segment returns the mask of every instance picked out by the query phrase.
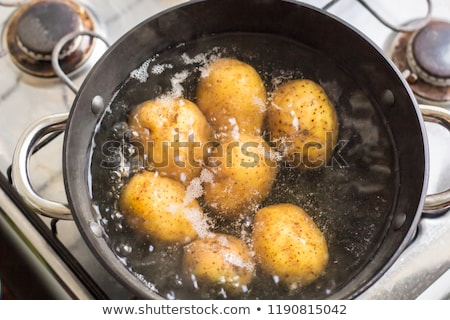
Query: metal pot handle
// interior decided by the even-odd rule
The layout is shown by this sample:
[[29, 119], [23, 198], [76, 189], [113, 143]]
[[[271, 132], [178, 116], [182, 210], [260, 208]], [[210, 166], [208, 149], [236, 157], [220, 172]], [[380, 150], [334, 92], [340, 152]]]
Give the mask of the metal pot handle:
[[99, 34], [94, 32], [88, 31], [76, 31], [78, 32], [73, 32], [66, 35], [59, 40], [52, 51], [52, 55], [51, 60], [52, 66], [57, 76], [71, 89], [74, 94], [77, 94], [78, 90], [76, 86], [64, 72], [61, 67], [59, 63], [59, 56], [65, 44], [79, 36], [88, 36], [99, 39], [108, 47], [110, 46], [106, 38]]
[[[18, 191], [23, 197], [25, 202], [36, 212], [44, 216], [56, 219], [69, 220], [73, 219], [69, 205], [62, 203], [45, 199], [35, 192], [30, 182], [28, 169], [30, 157], [41, 139], [48, 134], [54, 132], [64, 132], [69, 113], [62, 113], [45, 117], [37, 121], [28, 128], [21, 136], [14, 152], [11, 175], [12, 181]], [[75, 85], [63, 71], [59, 64], [59, 54], [65, 44], [69, 41], [79, 36], [89, 36], [97, 38], [103, 41], [108, 48], [109, 42], [101, 35], [88, 31], [78, 31], [70, 33], [60, 39], [52, 51], [52, 65], [57, 76], [76, 94], [78, 90]]]
[[25, 202], [36, 212], [44, 216], [56, 219], [69, 220], [73, 220], [70, 208], [67, 204], [49, 200], [42, 197], [34, 191], [29, 178], [29, 161], [34, 149], [42, 138], [48, 134], [54, 132], [59, 132], [65, 130], [68, 117], [68, 113], [62, 113], [45, 117], [32, 124], [20, 137], [13, 155], [12, 166], [12, 181], [19, 194], [21, 194]]
[[[428, 195], [426, 196], [423, 209], [423, 212], [430, 215], [441, 213], [444, 209], [448, 209], [450, 206], [450, 189], [439, 193]], [[450, 131], [450, 112], [442, 107], [438, 107], [426, 105], [420, 105], [420, 109], [423, 117], [425, 121], [436, 123], [441, 125]]]

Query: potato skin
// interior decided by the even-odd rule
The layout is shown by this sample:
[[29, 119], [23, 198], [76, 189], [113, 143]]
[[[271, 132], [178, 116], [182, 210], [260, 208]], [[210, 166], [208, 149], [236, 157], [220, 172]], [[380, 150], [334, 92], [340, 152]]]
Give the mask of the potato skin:
[[137, 140], [144, 146], [144, 152], [151, 167], [155, 168], [161, 175], [169, 177], [187, 184], [200, 174], [202, 164], [208, 154], [203, 147], [210, 139], [212, 129], [203, 114], [194, 103], [186, 99], [176, 98], [164, 98], [166, 99], [150, 100], [139, 105], [129, 116], [129, 126], [138, 133]]
[[158, 244], [165, 246], [170, 245], [186, 244], [195, 239], [200, 233], [207, 232], [207, 224], [201, 208], [196, 199], [188, 203], [184, 203], [186, 195], [185, 187], [179, 182], [166, 177], [163, 177], [153, 172], [145, 171], [136, 174], [126, 183], [121, 191], [119, 202], [119, 207], [122, 212], [127, 215], [131, 223], [148, 234], [150, 238]]
[[262, 137], [242, 133], [237, 137], [229, 136], [223, 140], [220, 146], [222, 152], [222, 156], [216, 158], [217, 162], [210, 169], [213, 175], [212, 181], [206, 181], [204, 185], [204, 199], [206, 204], [215, 212], [220, 216], [232, 220], [239, 217], [252, 214], [259, 206], [262, 200], [268, 196], [278, 171], [277, 164], [270, 156], [269, 151], [269, 146]]
[[199, 107], [204, 113], [210, 124], [215, 128], [217, 132], [230, 132], [237, 126], [240, 132], [245, 132], [249, 134], [260, 134], [262, 129], [264, 118], [266, 113], [267, 105], [266, 89], [261, 78], [255, 69], [248, 64], [236, 59], [226, 58], [222, 58], [211, 63], [207, 68], [206, 75], [200, 78], [197, 89], [197, 103]]
[[295, 289], [310, 284], [324, 273], [329, 258], [327, 244], [324, 236], [312, 219], [304, 210], [297, 206], [290, 204], [276, 204], [260, 209], [256, 214], [254, 220], [254, 228], [252, 232], [253, 249], [255, 253], [255, 259], [262, 270], [273, 277], [277, 276], [281, 284], [291, 289]]
[[285, 159], [289, 161], [291, 166], [295, 166], [301, 170], [317, 169], [327, 164], [332, 156], [333, 149], [337, 142], [338, 134], [338, 121], [335, 108], [329, 99], [326, 93], [320, 85], [313, 81], [305, 79], [299, 79], [286, 82], [274, 91], [271, 102], [268, 108], [267, 127], [273, 141], [284, 144], [282, 147]]
[[233, 295], [238, 294], [246, 291], [246, 288], [251, 281], [254, 275], [255, 266], [251, 252], [247, 245], [240, 239], [230, 235], [222, 234], [211, 234], [209, 237], [198, 239], [185, 246], [182, 264], [183, 272], [187, 281], [195, 281], [194, 285], [197, 285], [202, 288], [225, 289], [228, 295]]

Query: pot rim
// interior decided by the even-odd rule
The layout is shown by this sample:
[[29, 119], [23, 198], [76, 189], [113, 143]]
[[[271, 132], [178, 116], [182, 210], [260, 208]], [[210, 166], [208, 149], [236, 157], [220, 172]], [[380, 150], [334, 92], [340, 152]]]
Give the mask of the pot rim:
[[[181, 4], [149, 18], [129, 31], [108, 50], [91, 70], [82, 85], [74, 101], [68, 120], [64, 142], [63, 159], [64, 181], [69, 203], [79, 230], [93, 253], [112, 274], [139, 297], [155, 299], [163, 298], [151, 290], [121, 264], [98, 231], [99, 213], [91, 206], [88, 174], [92, 157], [92, 139], [95, 130], [108, 106], [106, 102], [101, 113], [89, 107], [100, 91], [103, 101], [111, 101], [120, 87], [120, 82], [106, 85], [96, 86], [101, 78], [125, 80], [129, 73], [149, 57], [149, 52], [130, 52], [125, 46], [135, 34], [154, 32], [149, 26], [163, 19], [170, 19], [172, 13], [182, 10], [202, 12], [197, 8], [214, 1], [199, 0]], [[363, 270], [352, 280], [334, 294], [330, 295], [327, 299], [353, 299], [362, 293], [383, 275], [399, 256], [414, 236], [426, 195], [429, 172], [429, 154], [424, 123], [413, 94], [396, 68], [377, 46], [363, 34], [341, 19], [309, 5], [288, 0], [278, 1], [264, 1], [264, 5], [293, 6], [299, 12], [319, 16], [342, 28], [359, 40], [374, 56], [383, 61], [384, 66], [395, 80], [403, 98], [408, 101], [412, 109], [408, 116], [414, 119], [416, 130], [420, 133], [421, 141], [417, 141], [422, 158], [416, 161], [423, 163], [423, 172], [418, 174], [420, 189], [414, 197], [415, 204], [407, 206], [415, 208], [413, 212], [400, 212], [407, 215], [407, 220], [395, 230], [390, 228], [386, 237], [392, 237], [396, 247], [389, 255], [378, 258], [385, 263], [375, 262], [376, 270]], [[126, 64], [134, 63], [133, 67], [124, 67], [124, 72], [105, 67], [112, 64], [116, 56], [128, 57]], [[351, 289], [348, 284], [359, 281], [363, 284]], [[162, 40], [156, 45], [161, 48], [171, 43]], [[257, 5], [254, 0], [245, 3]], [[185, 41], [185, 39], [179, 39], [178, 43]], [[228, 1], [237, 3], [243, 1]], [[383, 241], [382, 248], [386, 246]]]

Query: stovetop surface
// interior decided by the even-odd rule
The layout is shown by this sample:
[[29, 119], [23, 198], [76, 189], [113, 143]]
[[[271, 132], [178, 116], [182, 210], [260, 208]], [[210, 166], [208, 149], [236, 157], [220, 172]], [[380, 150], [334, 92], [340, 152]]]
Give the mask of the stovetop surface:
[[[377, 283], [360, 297], [364, 299], [404, 299], [427, 298], [450, 298], [450, 255], [448, 248], [450, 241], [450, 214], [444, 214], [437, 218], [425, 218], [421, 221], [416, 238], [394, 265]], [[23, 73], [12, 63], [2, 38], [0, 45], [0, 129], [0, 171], [7, 176], [16, 143], [23, 131], [34, 121], [48, 115], [69, 111], [75, 96], [66, 85], [55, 79], [37, 79]], [[161, 11], [185, 1], [171, 0], [147, 0], [119, 1], [94, 0], [90, 1], [79, 1], [92, 11], [98, 22], [99, 30], [112, 43], [141, 21]], [[66, 201], [61, 165], [62, 136], [45, 147], [45, 152], [38, 152], [31, 160], [30, 174], [33, 186], [38, 193], [53, 200]], [[130, 298], [130, 293], [106, 273], [90, 252], [81, 238], [73, 221], [58, 221], [57, 226], [59, 239], [111, 298]], [[341, 0], [329, 9], [330, 12], [345, 20], [367, 35], [374, 43], [387, 52], [393, 32], [378, 21], [355, 0]], [[430, 179], [428, 189], [430, 193], [444, 190], [450, 186], [450, 162], [447, 154], [450, 135], [446, 130], [436, 124], [426, 124], [430, 147]], [[395, 1], [373, 0], [372, 5], [386, 18], [396, 23], [401, 24], [413, 18], [423, 16], [426, 11], [426, 1], [414, 0], [399, 0]], [[96, 49], [92, 58], [73, 78], [75, 85], [80, 86], [89, 68], [106, 48], [100, 44]], [[450, 16], [450, 5], [447, 0], [433, 0], [433, 17], [445, 19]], [[15, 8], [0, 7], [0, 24], [2, 29]], [[320, 8], [330, 1], [305, 1]], [[15, 210], [8, 211], [6, 206], [0, 205], [6, 214], [19, 215]], [[43, 222], [50, 227], [51, 221], [42, 217]], [[12, 218], [19, 224], [20, 218]]]

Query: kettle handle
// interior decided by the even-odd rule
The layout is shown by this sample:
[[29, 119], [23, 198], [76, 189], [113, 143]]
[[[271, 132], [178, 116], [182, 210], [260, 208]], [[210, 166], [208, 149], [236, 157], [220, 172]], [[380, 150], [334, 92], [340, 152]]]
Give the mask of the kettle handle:
[[34, 211], [42, 215], [50, 218], [66, 220], [72, 220], [73, 218], [68, 204], [58, 202], [46, 199], [40, 196], [32, 187], [29, 176], [29, 163], [31, 155], [40, 140], [50, 133], [63, 131], [65, 130], [68, 117], [68, 113], [62, 113], [45, 117], [35, 122], [23, 132], [18, 142], [13, 155], [11, 176], [13, 184], [22, 196], [27, 205], [31, 207]]

